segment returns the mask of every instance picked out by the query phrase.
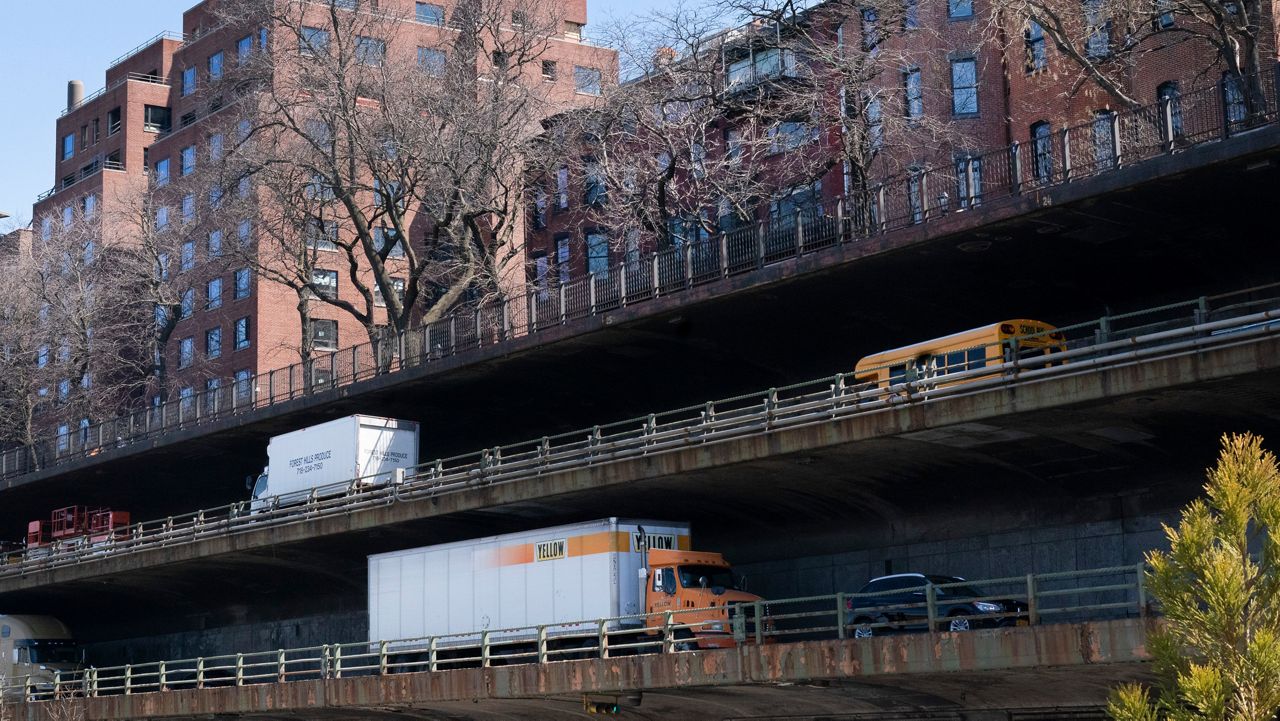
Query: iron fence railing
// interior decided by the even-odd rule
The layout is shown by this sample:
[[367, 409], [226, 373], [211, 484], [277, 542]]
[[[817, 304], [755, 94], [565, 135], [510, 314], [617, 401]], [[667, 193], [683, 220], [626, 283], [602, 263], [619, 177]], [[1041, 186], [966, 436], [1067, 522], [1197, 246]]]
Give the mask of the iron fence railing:
[[386, 474], [364, 477], [313, 489], [304, 497], [256, 499], [163, 518], [0, 555], [0, 580], [220, 536], [294, 525], [400, 502], [410, 502], [478, 488], [532, 480], [550, 473], [675, 452], [697, 446], [885, 411], [907, 404], [932, 402], [993, 389], [1099, 370], [1145, 360], [1252, 342], [1280, 335], [1280, 283], [1102, 318], [1062, 329], [1065, 349], [1054, 353], [1024, 350], [1018, 341], [984, 346], [983, 358], [1004, 360], [977, 365], [966, 355], [931, 367], [924, 373], [886, 382], [869, 381], [870, 369], [650, 415], [432, 461]]
[[956, 581], [876, 593], [841, 593], [569, 622], [498, 629], [412, 639], [363, 641], [64, 671], [0, 681], [0, 696], [30, 702], [341, 678], [592, 659], [651, 653], [674, 654], [698, 649], [700, 641], [719, 646], [865, 637], [891, 632], [963, 633], [976, 628], [1022, 626], [1141, 617], [1153, 612], [1146, 592], [1144, 566], [1138, 565], [1025, 575], [976, 581]]
[[1002, 199], [1099, 174], [1277, 122], [1275, 70], [1266, 71], [1260, 82], [1265, 89], [1262, 106], [1242, 114], [1222, 86], [1212, 86], [1138, 109], [1108, 114], [1028, 142], [960, 159], [953, 165], [908, 175], [826, 205], [798, 210], [794, 216], [759, 222], [704, 240], [682, 244], [564, 284], [538, 287], [482, 307], [464, 309], [399, 337], [349, 347], [308, 361], [256, 375], [221, 379], [205, 390], [186, 389], [163, 404], [76, 429], [0, 453], [0, 479], [14, 478], [72, 458], [81, 458], [176, 430], [278, 404], [528, 336], [576, 320], [681, 292], [776, 263], [924, 223]]

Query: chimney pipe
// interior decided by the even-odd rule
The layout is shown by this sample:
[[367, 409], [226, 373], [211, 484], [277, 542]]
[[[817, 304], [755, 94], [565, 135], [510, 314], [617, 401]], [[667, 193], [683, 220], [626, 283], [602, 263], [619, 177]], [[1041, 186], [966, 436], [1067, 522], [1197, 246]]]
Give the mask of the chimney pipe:
[[84, 85], [82, 81], [76, 80], [72, 80], [68, 82], [67, 91], [67, 111], [73, 110], [83, 102], [84, 98]]

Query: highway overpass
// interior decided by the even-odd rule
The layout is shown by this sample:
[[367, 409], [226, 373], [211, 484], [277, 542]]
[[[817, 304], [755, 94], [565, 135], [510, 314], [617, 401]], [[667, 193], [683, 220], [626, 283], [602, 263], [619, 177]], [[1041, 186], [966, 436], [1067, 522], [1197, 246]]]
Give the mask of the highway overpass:
[[[464, 344], [405, 369], [303, 397], [300, 383], [259, 382], [258, 402], [275, 401], [206, 419], [192, 419], [133, 440], [127, 432], [107, 434], [103, 447], [34, 473], [10, 472], [1, 485], [0, 531], [17, 539], [33, 511], [79, 502], [127, 509], [140, 517], [155, 517], [244, 498], [243, 478], [260, 468], [269, 435], [354, 411], [413, 418], [423, 423], [426, 454], [445, 456], [543, 434], [552, 435], [606, 418], [619, 418], [685, 403], [692, 397], [720, 396], [786, 384], [843, 368], [868, 353], [1005, 317], [1039, 317], [1062, 325], [1174, 299], [1275, 280], [1272, 270], [1280, 259], [1265, 212], [1280, 169], [1275, 163], [1280, 129], [1269, 125], [1225, 139], [1216, 136], [1175, 152], [1128, 157], [1113, 169], [1063, 176], [1053, 184], [1013, 188], [996, 177], [983, 203], [960, 212], [932, 212], [921, 223], [901, 223], [871, 236], [838, 235], [823, 243], [798, 238], [802, 252], [771, 257], [769, 262], [715, 274], [622, 304], [598, 305], [593, 313], [569, 315], [532, 333], [516, 324], [502, 341]], [[1212, 197], [1214, 211], [1189, 214], [1184, 209], [1203, 206]]]

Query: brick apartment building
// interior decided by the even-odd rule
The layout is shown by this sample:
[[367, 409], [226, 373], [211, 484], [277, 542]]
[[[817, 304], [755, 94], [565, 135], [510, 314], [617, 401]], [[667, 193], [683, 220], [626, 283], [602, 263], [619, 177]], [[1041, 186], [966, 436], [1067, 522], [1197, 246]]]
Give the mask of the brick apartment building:
[[[882, 152], [871, 167], [872, 180], [909, 176], [914, 171], [956, 165], [956, 187], [930, 188], [929, 204], [953, 202], [964, 195], [971, 176], [976, 195], [981, 196], [982, 166], [973, 156], [1019, 143], [1032, 173], [1051, 174], [1062, 156], [1061, 130], [1076, 125], [1075, 136], [1093, 134], [1075, 149], [1090, 148], [1088, 157], [1073, 157], [1074, 163], [1111, 162], [1107, 154], [1112, 116], [1126, 108], [1079, 69], [1036, 22], [1023, 22], [1007, 28], [993, 22], [985, 0], [948, 0], [934, 3], [906, 2], [897, 16], [881, 16], [874, 3], [825, 17], [819, 4], [802, 23], [815, 26], [803, 40], [853, 52], [886, 52], [894, 64], [877, 79], [884, 100], [866, 114], [908, 116], [895, 147]], [[568, 166], [533, 180], [538, 187], [530, 201], [529, 281], [537, 284], [579, 278], [649, 251], [706, 238], [707, 230], [688, 232], [688, 223], [675, 222], [682, 231], [653, 229], [623, 238], [604, 227], [589, 198], [604, 194], [588, 168]], [[1216, 108], [1201, 111], [1227, 113], [1237, 119], [1244, 113], [1241, 92], [1212, 47], [1180, 36], [1151, 34], [1131, 65], [1116, 64], [1119, 85], [1128, 96], [1145, 105], [1169, 98], [1174, 134], [1181, 133], [1181, 113], [1193, 111], [1179, 97], [1201, 89], [1217, 90]], [[704, 40], [701, 47], [719, 55], [725, 94], [745, 84], [814, 83], [833, 96], [841, 92], [838, 82], [805, 58], [804, 42], [770, 38], [755, 48], [753, 42], [776, 26], [756, 22], [741, 29], [735, 41]], [[772, 193], [758, 197], [751, 221], [767, 221], [803, 208], [805, 213], [833, 215], [837, 199], [852, 191], [847, 163], [840, 163], [841, 123], [825, 116], [818, 127], [806, 129], [798, 151], [830, 157], [826, 170], [801, 177], [777, 171]], [[1102, 21], [1082, 42], [1084, 51], [1095, 59], [1108, 58], [1122, 38], [1120, 29]], [[707, 131], [707, 137], [723, 134], [726, 142], [708, 144], [707, 154], [729, 152], [728, 134], [738, 132], [732, 110]], [[1263, 7], [1262, 68], [1273, 66], [1276, 59], [1271, 7]], [[1157, 30], [1169, 30], [1195, 21], [1171, 13], [1154, 18]], [[588, 130], [581, 153], [593, 156], [600, 140]], [[782, 155], [763, 161], [761, 173], [784, 165]], [[717, 217], [714, 202], [707, 204], [702, 217]], [[1162, 119], [1152, 115], [1153, 135]], [[1077, 4], [1081, 14], [1096, 3]], [[631, 83], [664, 82], [643, 77]], [[612, 203], [621, 193], [607, 189]]]
[[[253, 212], [211, 223], [204, 220], [205, 211], [221, 199], [183, 191], [181, 180], [231, 145], [237, 119], [234, 103], [199, 91], [216, 82], [255, 52], [298, 54], [297, 41], [277, 37], [271, 27], [220, 27], [213, 14], [217, 0], [208, 0], [184, 12], [181, 34], [161, 34], [121, 57], [107, 69], [104, 89], [84, 99], [73, 82], [67, 109], [56, 122], [55, 186], [39, 198], [34, 208], [36, 238], [45, 238], [61, 224], [69, 226], [86, 217], [111, 218], [111, 204], [139, 182], [149, 187], [157, 199], [155, 226], [171, 228], [178, 241], [166, 272], [181, 277], [185, 287], [177, 322], [166, 346], [164, 362], [170, 372], [169, 392], [182, 398], [298, 362], [301, 331], [295, 291], [226, 261], [224, 249], [256, 240]], [[542, 60], [542, 90], [565, 108], [599, 89], [575, 87], [575, 77], [583, 72], [610, 75], [615, 54], [584, 41], [587, 13], [586, 0], [558, 0], [553, 9], [562, 19], [560, 33], [549, 38]], [[400, 20], [395, 42], [418, 46], [418, 58], [452, 43], [449, 21], [455, 0], [382, 0], [366, 7], [366, 0], [334, 0], [331, 8], [320, 8], [316, 23], [323, 24], [325, 11], [396, 13]], [[347, 313], [316, 300], [310, 307], [316, 351], [330, 351], [367, 341], [365, 329]], [[333, 293], [353, 293], [342, 267], [321, 270], [334, 282]], [[227, 192], [252, 193], [243, 184]], [[151, 400], [159, 403], [162, 391], [157, 389]]]

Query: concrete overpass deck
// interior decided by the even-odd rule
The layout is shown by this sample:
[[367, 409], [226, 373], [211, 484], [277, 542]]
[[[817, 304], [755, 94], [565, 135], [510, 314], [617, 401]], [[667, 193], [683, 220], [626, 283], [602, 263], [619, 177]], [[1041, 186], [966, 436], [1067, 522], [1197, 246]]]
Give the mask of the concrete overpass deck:
[[902, 718], [998, 719], [1086, 717], [1098, 713], [1109, 688], [1125, 680], [1148, 680], [1147, 636], [1152, 620], [1128, 619], [945, 633], [932, 633], [863, 639], [833, 639], [760, 645], [713, 651], [696, 651], [403, 674], [326, 677], [290, 682], [91, 697], [76, 696], [14, 705], [14, 721], [63, 721], [71, 717], [104, 721], [230, 718], [259, 719], [395, 718], [428, 719], [532, 719], [585, 717], [584, 698], [620, 703], [623, 717], [643, 719], [879, 719]]
[[[590, 517], [617, 515], [693, 518], [705, 547], [732, 546], [737, 557], [766, 557], [799, 522], [805, 529], [807, 546], [818, 548], [832, 528], [873, 537], [900, 508], [934, 500], [960, 525], [975, 512], [1025, 514], [1028, 504], [1049, 499], [1067, 517], [1079, 497], [1118, 482], [1149, 487], [1149, 494], [1177, 501], [1155, 478], [1178, 468], [1178, 493], [1194, 492], [1196, 471], [1211, 459], [1219, 431], [1251, 429], [1265, 433], [1280, 422], [1272, 410], [1280, 393], [1280, 324], [1250, 317], [1153, 334], [1155, 341], [1117, 340], [1114, 353], [1043, 368], [1009, 366], [997, 375], [939, 388], [899, 388], [890, 393], [832, 389], [835, 382], [703, 407], [647, 429], [641, 422], [614, 437], [583, 434], [560, 448], [531, 443], [532, 455], [483, 453], [455, 467], [434, 468], [401, 486], [258, 516], [196, 516], [115, 547], [88, 547], [69, 557], [34, 559], [0, 570], [0, 601], [9, 612], [48, 612], [75, 617], [86, 593], [114, 612], [117, 624], [150, 623], [149, 611], [160, 597], [172, 613], [192, 612], [206, 604], [243, 603], [246, 597], [276, 598], [286, 586], [293, 595], [363, 594], [364, 558], [370, 553]], [[979, 495], [947, 485], [960, 471], [982, 480]], [[209, 583], [211, 577], [236, 578], [233, 589]]]
[[[272, 403], [180, 422], [120, 444], [110, 432], [102, 445], [29, 474], [14, 466], [1, 483], [0, 530], [16, 540], [30, 519], [74, 502], [123, 508], [142, 518], [160, 516], [243, 497], [243, 477], [260, 469], [267, 436], [354, 411], [418, 419], [430, 430], [431, 455], [450, 455], [479, 445], [567, 431], [601, 417], [622, 417], [700, 397], [728, 395], [771, 385], [783, 385], [851, 364], [860, 355], [1002, 317], [1039, 317], [1061, 324], [1103, 314], [1107, 307], [1135, 307], [1195, 292], [1211, 293], [1244, 282], [1272, 282], [1280, 251], [1270, 240], [1270, 221], [1264, 212], [1280, 172], [1274, 158], [1280, 145], [1280, 128], [1269, 126], [1128, 163], [1092, 176], [1073, 175], [1049, 186], [1031, 185], [960, 212], [937, 213], [879, 234], [818, 247], [725, 277], [711, 277], [627, 306], [598, 305], [598, 312], [495, 343], [459, 347], [459, 353], [344, 386], [304, 395], [267, 389]], [[680, 372], [665, 373], [642, 394], [619, 389], [618, 378], [652, 378], [655, 361], [682, 358]], [[1189, 217], [1184, 211], [1227, 187], [1216, 212]], [[175, 494], [163, 468], [183, 469], [182, 494]], [[474, 408], [501, 409], [493, 413], [462, 412]]]

